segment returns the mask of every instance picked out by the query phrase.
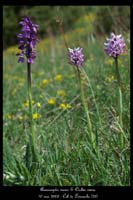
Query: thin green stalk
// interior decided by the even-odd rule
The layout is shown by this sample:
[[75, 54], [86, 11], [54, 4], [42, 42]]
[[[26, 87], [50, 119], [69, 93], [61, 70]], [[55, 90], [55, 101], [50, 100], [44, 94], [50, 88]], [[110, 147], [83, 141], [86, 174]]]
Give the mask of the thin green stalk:
[[[119, 122], [122, 129], [123, 127], [123, 120], [122, 117], [123, 119], [122, 115], [123, 111], [122, 98], [121, 84], [121, 80], [118, 66], [118, 59], [116, 56], [115, 61], [116, 75], [118, 86], [118, 101], [119, 115]], [[121, 146], [123, 146], [123, 136], [121, 133], [121, 139], [120, 137], [121, 142]]]
[[31, 146], [31, 148], [33, 155], [32, 155], [34, 159], [35, 162], [37, 157], [36, 155], [35, 144], [35, 139], [34, 124], [33, 115], [32, 104], [32, 100], [31, 85], [31, 67], [30, 63], [27, 63], [27, 76], [28, 86], [28, 90], [29, 106], [29, 112], [30, 124], [30, 128], [31, 128], [29, 137]]
[[89, 78], [84, 70], [83, 71], [87, 80], [89, 84], [90, 89], [93, 97], [96, 109], [99, 121], [100, 127], [102, 127], [102, 125], [99, 111], [96, 101], [95, 94], [94, 94], [92, 86]]
[[95, 149], [96, 145], [95, 144], [95, 138], [94, 134], [92, 130], [92, 126], [89, 112], [86, 102], [84, 92], [84, 90], [82, 86], [82, 82], [80, 74], [80, 71], [78, 67], [77, 67], [79, 82], [80, 86], [81, 96], [82, 101], [86, 115], [87, 119], [87, 124], [89, 133], [89, 137], [93, 148]]
[[118, 89], [119, 89], [119, 118], [121, 127], [123, 128], [123, 124], [122, 113], [123, 109], [122, 100], [122, 94], [120, 86]]
[[115, 62], [116, 76], [118, 85], [120, 88], [121, 80], [118, 66], [118, 57], [115, 58]]

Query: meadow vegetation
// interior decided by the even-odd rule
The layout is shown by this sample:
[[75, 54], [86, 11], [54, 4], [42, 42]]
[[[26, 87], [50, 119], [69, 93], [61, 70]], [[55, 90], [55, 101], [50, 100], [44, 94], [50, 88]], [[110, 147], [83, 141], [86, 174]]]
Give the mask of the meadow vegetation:
[[[94, 24], [98, 23], [98, 16], [93, 10], [83, 15], [79, 16], [73, 23], [73, 27], [61, 34], [60, 29], [57, 23], [57, 27], [59, 34], [54, 35], [51, 28], [47, 37], [42, 38], [38, 44], [36, 49], [37, 55], [35, 62], [32, 66], [32, 99], [34, 126], [36, 137], [36, 143], [39, 160], [38, 167], [31, 170], [31, 164], [30, 155], [25, 154], [29, 137], [29, 118], [28, 120], [29, 105], [27, 91], [26, 63], [22, 64], [18, 63], [16, 54], [18, 50], [17, 46], [12, 46], [6, 49], [3, 54], [3, 167], [4, 173], [3, 177], [4, 185], [20, 185], [27, 186], [54, 185], [63, 186], [67, 185], [72, 186], [86, 185], [91, 186], [128, 186], [130, 183], [130, 33], [128, 29], [115, 29], [116, 33], [123, 35], [126, 45], [126, 52], [119, 56], [118, 64], [122, 82], [122, 113], [123, 127], [121, 127], [118, 118], [119, 114], [118, 101], [118, 93], [115, 72], [115, 64], [113, 59], [105, 54], [103, 47], [107, 34], [102, 34], [96, 31]], [[85, 61], [82, 68], [82, 79], [84, 86], [84, 90], [91, 120], [93, 132], [96, 138], [96, 150], [93, 149], [89, 141], [86, 117], [80, 95], [80, 91], [76, 69], [68, 63], [68, 53], [64, 41], [64, 37], [70, 49], [78, 46], [82, 47], [85, 57]], [[123, 138], [123, 144], [121, 144], [121, 134]], [[112, 27], [116, 27], [114, 23]], [[120, 30], [124, 32], [117, 32]]]

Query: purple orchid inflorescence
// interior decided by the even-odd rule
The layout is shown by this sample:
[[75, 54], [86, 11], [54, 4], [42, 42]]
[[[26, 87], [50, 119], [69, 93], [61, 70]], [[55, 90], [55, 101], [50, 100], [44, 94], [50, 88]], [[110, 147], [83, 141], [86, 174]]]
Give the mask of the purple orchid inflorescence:
[[122, 35], [116, 35], [113, 33], [111, 33], [111, 37], [109, 38], [107, 38], [107, 43], [104, 43], [104, 49], [107, 55], [108, 55], [114, 58], [117, 58], [119, 54], [123, 53], [126, 45], [125, 46], [125, 42], [123, 38], [122, 39]]
[[17, 36], [19, 43], [19, 47], [18, 47], [21, 51], [22, 52], [15, 54], [18, 56], [19, 56], [18, 62], [21, 63], [23, 63], [25, 61], [24, 56], [26, 56], [28, 64], [29, 63], [34, 63], [34, 59], [36, 58], [36, 53], [33, 49], [35, 48], [36, 44], [39, 40], [36, 35], [37, 33], [38, 27], [40, 27], [36, 24], [33, 24], [31, 20], [30, 21], [30, 17], [24, 17], [19, 23], [22, 27], [21, 33], [17, 35]]
[[81, 67], [84, 61], [84, 56], [82, 51], [83, 49], [79, 47], [77, 48], [73, 48], [75, 49], [68, 48], [69, 54], [68, 53], [69, 57], [69, 63], [77, 67]]

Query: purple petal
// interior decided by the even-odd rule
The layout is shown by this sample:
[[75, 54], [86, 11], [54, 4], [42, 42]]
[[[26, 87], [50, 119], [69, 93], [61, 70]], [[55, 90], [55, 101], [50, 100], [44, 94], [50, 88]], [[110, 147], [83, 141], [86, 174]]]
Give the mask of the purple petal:
[[34, 60], [32, 58], [28, 58], [27, 62], [32, 64], [33, 62], [34, 64]]
[[24, 57], [22, 56], [20, 56], [18, 60], [18, 63], [23, 63], [24, 61]]

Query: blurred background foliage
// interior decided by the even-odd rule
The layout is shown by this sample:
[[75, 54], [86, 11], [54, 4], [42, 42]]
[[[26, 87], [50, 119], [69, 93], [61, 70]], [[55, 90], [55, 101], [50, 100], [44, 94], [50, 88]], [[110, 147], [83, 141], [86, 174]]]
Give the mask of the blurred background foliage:
[[[65, 32], [73, 29], [76, 31], [85, 32], [82, 28], [84, 26], [88, 30], [88, 34], [90, 33], [94, 35], [99, 35], [107, 34], [113, 31], [116, 32], [122, 32], [120, 31], [127, 32], [130, 28], [130, 6], [3, 6], [3, 45], [4, 49], [12, 45], [17, 44], [16, 34], [20, 32], [20, 27], [18, 24], [22, 16], [29, 15], [35, 23], [40, 25], [39, 31], [39, 35], [40, 39], [46, 37], [51, 31], [53, 35], [59, 35], [60, 33], [59, 29], [57, 26], [57, 21], [61, 20]], [[80, 30], [76, 30], [77, 26]]]

